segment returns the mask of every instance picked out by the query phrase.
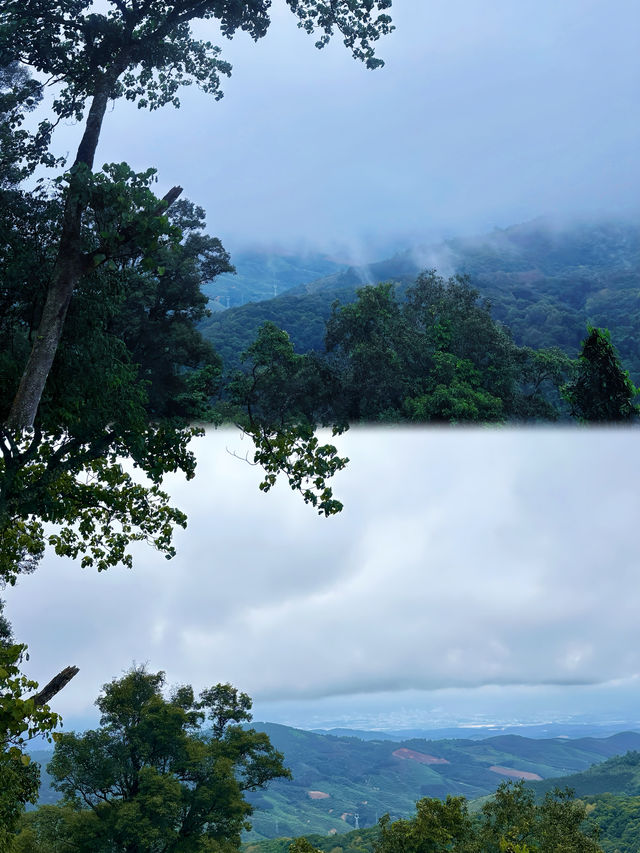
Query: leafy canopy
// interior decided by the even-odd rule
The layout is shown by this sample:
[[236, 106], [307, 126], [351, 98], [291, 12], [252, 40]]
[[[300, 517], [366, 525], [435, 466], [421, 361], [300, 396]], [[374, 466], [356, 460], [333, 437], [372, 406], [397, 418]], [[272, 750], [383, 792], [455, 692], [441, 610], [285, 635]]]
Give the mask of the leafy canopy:
[[53, 759], [48, 767], [56, 788], [64, 795], [63, 805], [56, 809], [57, 820], [51, 820], [54, 810], [50, 807], [32, 821], [44, 845], [53, 825], [53, 843], [63, 839], [75, 849], [140, 851], [179, 851], [236, 850], [252, 810], [244, 794], [262, 788], [272, 779], [289, 776], [282, 762], [282, 755], [273, 749], [267, 736], [242, 725], [250, 720], [251, 699], [230, 685], [215, 685], [195, 697], [191, 686], [181, 686], [164, 696], [164, 674], [147, 672], [144, 668], [134, 668], [123, 677], [106, 684], [96, 703], [101, 713], [100, 727], [82, 734], [68, 733], [58, 738]]
[[416, 804], [416, 816], [391, 823], [387, 815], [380, 822], [380, 838], [375, 847], [375, 853], [519, 853], [557, 853], [562, 850], [577, 853], [602, 853], [598, 842], [598, 829], [587, 822], [587, 806], [582, 802], [574, 799], [571, 790], [556, 790], [547, 794], [541, 804], [536, 804], [533, 793], [522, 781], [501, 783], [494, 796], [483, 805], [479, 814], [470, 816], [465, 798], [448, 796], [445, 801], [424, 798]]
[[[185, 517], [171, 506], [160, 485], [166, 472], [180, 470], [193, 477], [194, 460], [187, 443], [199, 431], [188, 424], [211, 417], [210, 401], [218, 386], [220, 363], [194, 327], [206, 312], [199, 285], [231, 267], [220, 243], [199, 232], [203, 215], [183, 207], [176, 221], [168, 210], [180, 188], [161, 201], [151, 193], [152, 170], [137, 174], [125, 164], [111, 164], [94, 173], [93, 164], [108, 101], [122, 97], [150, 109], [179, 104], [179, 88], [194, 84], [219, 99], [221, 79], [231, 72], [217, 46], [192, 36], [192, 21], [214, 19], [225, 37], [243, 30], [256, 40], [266, 34], [270, 21], [268, 0], [130, 0], [110, 0], [100, 12], [85, 0], [8, 0], [0, 10], [0, 140], [3, 146], [0, 162], [0, 259], [4, 261], [0, 275], [0, 418], [0, 534], [2, 538], [0, 577], [12, 583], [19, 572], [34, 565], [50, 543], [60, 555], [76, 557], [100, 569], [131, 560], [127, 545], [138, 538], [149, 541], [170, 557], [172, 527], [185, 524]], [[250, 431], [257, 441], [256, 460], [266, 466], [265, 488], [283, 467], [291, 485], [326, 512], [339, 509], [324, 486], [324, 478], [337, 469], [331, 453], [318, 443], [306, 422], [276, 433], [254, 422]], [[319, 48], [337, 31], [353, 55], [372, 69], [382, 63], [374, 54], [374, 42], [391, 29], [390, 0], [337, 0], [329, 5], [312, 0], [286, 0], [304, 31], [319, 33]], [[86, 122], [72, 166], [49, 190], [23, 191], [19, 183], [40, 163], [55, 164], [48, 147], [56, 124], [69, 117]], [[40, 122], [36, 134], [23, 130], [24, 117], [39, 101], [45, 84], [57, 85], [52, 116]], [[143, 487], [121, 465], [128, 458], [152, 481]], [[24, 72], [27, 65], [41, 75], [37, 83]], [[54, 524], [54, 534], [44, 534], [46, 524]]]

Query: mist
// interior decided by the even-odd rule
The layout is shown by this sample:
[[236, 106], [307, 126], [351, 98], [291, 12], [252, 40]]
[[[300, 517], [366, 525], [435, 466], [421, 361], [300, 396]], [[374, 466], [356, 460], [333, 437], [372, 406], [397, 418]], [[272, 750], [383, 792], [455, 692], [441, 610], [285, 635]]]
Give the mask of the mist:
[[[218, 103], [194, 89], [183, 90], [181, 110], [168, 107], [151, 114], [121, 102], [106, 117], [97, 162], [127, 160], [135, 169], [158, 168], [160, 194], [175, 183], [208, 212], [208, 227], [232, 252], [247, 246], [308, 247], [346, 254], [350, 263], [376, 259], [416, 243], [433, 244], [446, 237], [479, 233], [541, 216], [624, 216], [637, 214], [640, 183], [637, 154], [640, 141], [640, 56], [636, 47], [640, 8], [633, 0], [579, 0], [481, 4], [467, 0], [446, 3], [405, 0], [393, 6], [395, 33], [379, 42], [378, 52], [387, 65], [371, 73], [353, 59], [337, 39], [319, 52], [283, 4], [274, 4], [273, 24], [267, 36], [256, 44], [242, 34], [228, 42], [207, 23], [198, 25], [198, 33], [222, 45], [224, 55], [233, 65], [232, 77], [224, 83], [225, 97]], [[78, 125], [68, 124], [57, 131], [57, 151], [73, 150], [79, 135]]]

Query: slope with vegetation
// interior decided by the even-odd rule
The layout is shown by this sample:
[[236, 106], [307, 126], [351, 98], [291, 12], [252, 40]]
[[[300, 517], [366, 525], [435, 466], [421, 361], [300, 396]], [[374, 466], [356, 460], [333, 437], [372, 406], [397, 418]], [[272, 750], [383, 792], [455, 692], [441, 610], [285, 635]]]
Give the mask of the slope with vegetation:
[[473, 809], [467, 798], [448, 796], [444, 799], [423, 798], [415, 804], [415, 814], [410, 817], [392, 821], [388, 815], [383, 816], [376, 827], [369, 830], [358, 830], [340, 838], [315, 836], [295, 839], [284, 839], [246, 845], [246, 853], [479, 853], [557, 853], [561, 851], [576, 853], [602, 853], [598, 826], [592, 819], [588, 805], [574, 798], [570, 791], [557, 790], [546, 795], [542, 803], [536, 803], [533, 794], [521, 783], [504, 782], [479, 808]]
[[246, 250], [233, 253], [234, 274], [224, 274], [203, 285], [203, 292], [209, 297], [211, 310], [220, 311], [225, 309], [272, 298], [287, 291], [313, 281], [319, 278], [331, 275], [343, 269], [345, 265], [322, 253], [281, 254], [264, 250]]
[[212, 341], [228, 366], [234, 366], [265, 320], [274, 321], [288, 332], [298, 352], [324, 349], [323, 326], [330, 316], [332, 303], [337, 299], [344, 304], [355, 300], [357, 289], [368, 283], [395, 281], [400, 295], [424, 268], [434, 266], [441, 272], [469, 275], [470, 284], [491, 304], [492, 317], [510, 329], [517, 345], [539, 348], [558, 347], [567, 355], [575, 355], [587, 324], [609, 329], [634, 382], [640, 382], [640, 227], [637, 222], [607, 222], [554, 226], [542, 219], [477, 238], [450, 240], [438, 246], [414, 249], [361, 269], [353, 268], [304, 286], [273, 299], [218, 314], [202, 323], [205, 336]]
[[[640, 753], [632, 751], [622, 755], [616, 755], [582, 772], [526, 784], [529, 793], [524, 797], [534, 797], [540, 808], [554, 799], [554, 790], [570, 791], [573, 799], [565, 798], [564, 803], [575, 802], [576, 815], [583, 815], [584, 821], [580, 825], [581, 830], [597, 828], [597, 844], [604, 853], [637, 853], [640, 843]], [[381, 827], [377, 824], [371, 827], [358, 829], [341, 835], [307, 835], [309, 846], [324, 853], [382, 853], [385, 844], [381, 842]], [[292, 839], [284, 837], [270, 840], [251, 841], [246, 844], [246, 853], [288, 853]], [[492, 798], [483, 797], [478, 801], [469, 801], [469, 814], [482, 816]], [[400, 821], [401, 835], [412, 829], [412, 821]], [[618, 743], [621, 748], [630, 741], [627, 735], [621, 735]], [[558, 850], [563, 849], [557, 834], [552, 839]], [[441, 816], [447, 812], [446, 806], [439, 809]], [[573, 851], [581, 847], [568, 846]], [[402, 836], [396, 832], [396, 841]], [[539, 850], [535, 844], [532, 849]], [[486, 850], [484, 846], [476, 848]]]
[[[272, 724], [256, 724], [267, 733], [272, 743], [285, 757], [285, 764], [292, 770], [293, 780], [277, 781], [253, 800], [256, 809], [250, 839], [270, 838], [312, 833], [345, 832], [354, 827], [356, 813], [360, 828], [371, 827], [385, 812], [396, 818], [409, 816], [417, 799], [424, 796], [444, 798], [448, 795], [461, 795], [471, 799], [491, 794], [505, 778], [505, 769], [514, 778], [533, 773], [545, 780], [550, 791], [557, 780], [564, 788], [567, 769], [581, 771], [627, 750], [639, 748], [640, 734], [622, 733], [608, 738], [554, 739], [533, 739], [507, 735], [474, 741], [453, 739], [428, 741], [417, 739], [405, 741], [363, 741], [356, 738], [324, 736]], [[320, 792], [330, 796], [314, 799], [308, 792]]]

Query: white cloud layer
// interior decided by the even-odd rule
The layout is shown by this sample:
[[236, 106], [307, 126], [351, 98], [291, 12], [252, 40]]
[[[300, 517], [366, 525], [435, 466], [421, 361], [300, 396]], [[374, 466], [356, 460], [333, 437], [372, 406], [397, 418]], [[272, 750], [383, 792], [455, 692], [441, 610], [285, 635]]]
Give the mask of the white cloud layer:
[[116, 569], [99, 575], [49, 556], [37, 572], [6, 592], [8, 613], [18, 637], [30, 643], [32, 673], [43, 681], [64, 665], [75, 662], [82, 671], [57, 700], [60, 712], [77, 716], [87, 713], [101, 685], [136, 661], [167, 672], [170, 682], [190, 682], [200, 687], [228, 679], [261, 702], [372, 693], [488, 685], [579, 685], [634, 679], [640, 671], [640, 566], [637, 543], [640, 468], [636, 430], [352, 430], [341, 441], [351, 462], [334, 485], [346, 508], [338, 518], [322, 519], [282, 485], [266, 496], [257, 491], [259, 472], [230, 455], [226, 449], [246, 451], [238, 432], [213, 431], [197, 443], [199, 463], [196, 479], [189, 484], [172, 477], [169, 490], [189, 517], [188, 530], [177, 534], [178, 557], [168, 562], [149, 548], [137, 548], [135, 570]]

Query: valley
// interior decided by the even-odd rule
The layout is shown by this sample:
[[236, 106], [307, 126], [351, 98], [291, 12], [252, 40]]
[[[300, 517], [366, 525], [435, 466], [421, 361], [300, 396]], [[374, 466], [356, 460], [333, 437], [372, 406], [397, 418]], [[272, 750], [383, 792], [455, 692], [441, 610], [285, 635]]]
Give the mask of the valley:
[[[247, 796], [254, 809], [251, 831], [244, 838], [248, 842], [312, 834], [329, 837], [375, 826], [384, 813], [394, 819], [411, 816], [417, 800], [427, 797], [463, 796], [472, 801], [493, 794], [501, 781], [525, 779], [540, 795], [557, 785], [575, 787], [579, 795], [608, 793], [640, 795], [640, 762], [635, 758], [631, 770], [622, 754], [640, 749], [640, 732], [622, 732], [608, 737], [554, 738], [531, 738], [510, 734], [475, 739], [462, 738], [389, 740], [375, 738], [375, 732], [367, 733], [372, 739], [341, 735], [321, 734], [271, 723], [255, 723], [256, 730], [265, 732], [275, 748], [284, 754], [284, 763], [292, 772], [292, 780], [274, 780], [266, 789]], [[43, 764], [43, 782], [40, 804], [53, 803], [58, 799], [44, 770], [51, 753], [38, 752], [32, 757]]]

